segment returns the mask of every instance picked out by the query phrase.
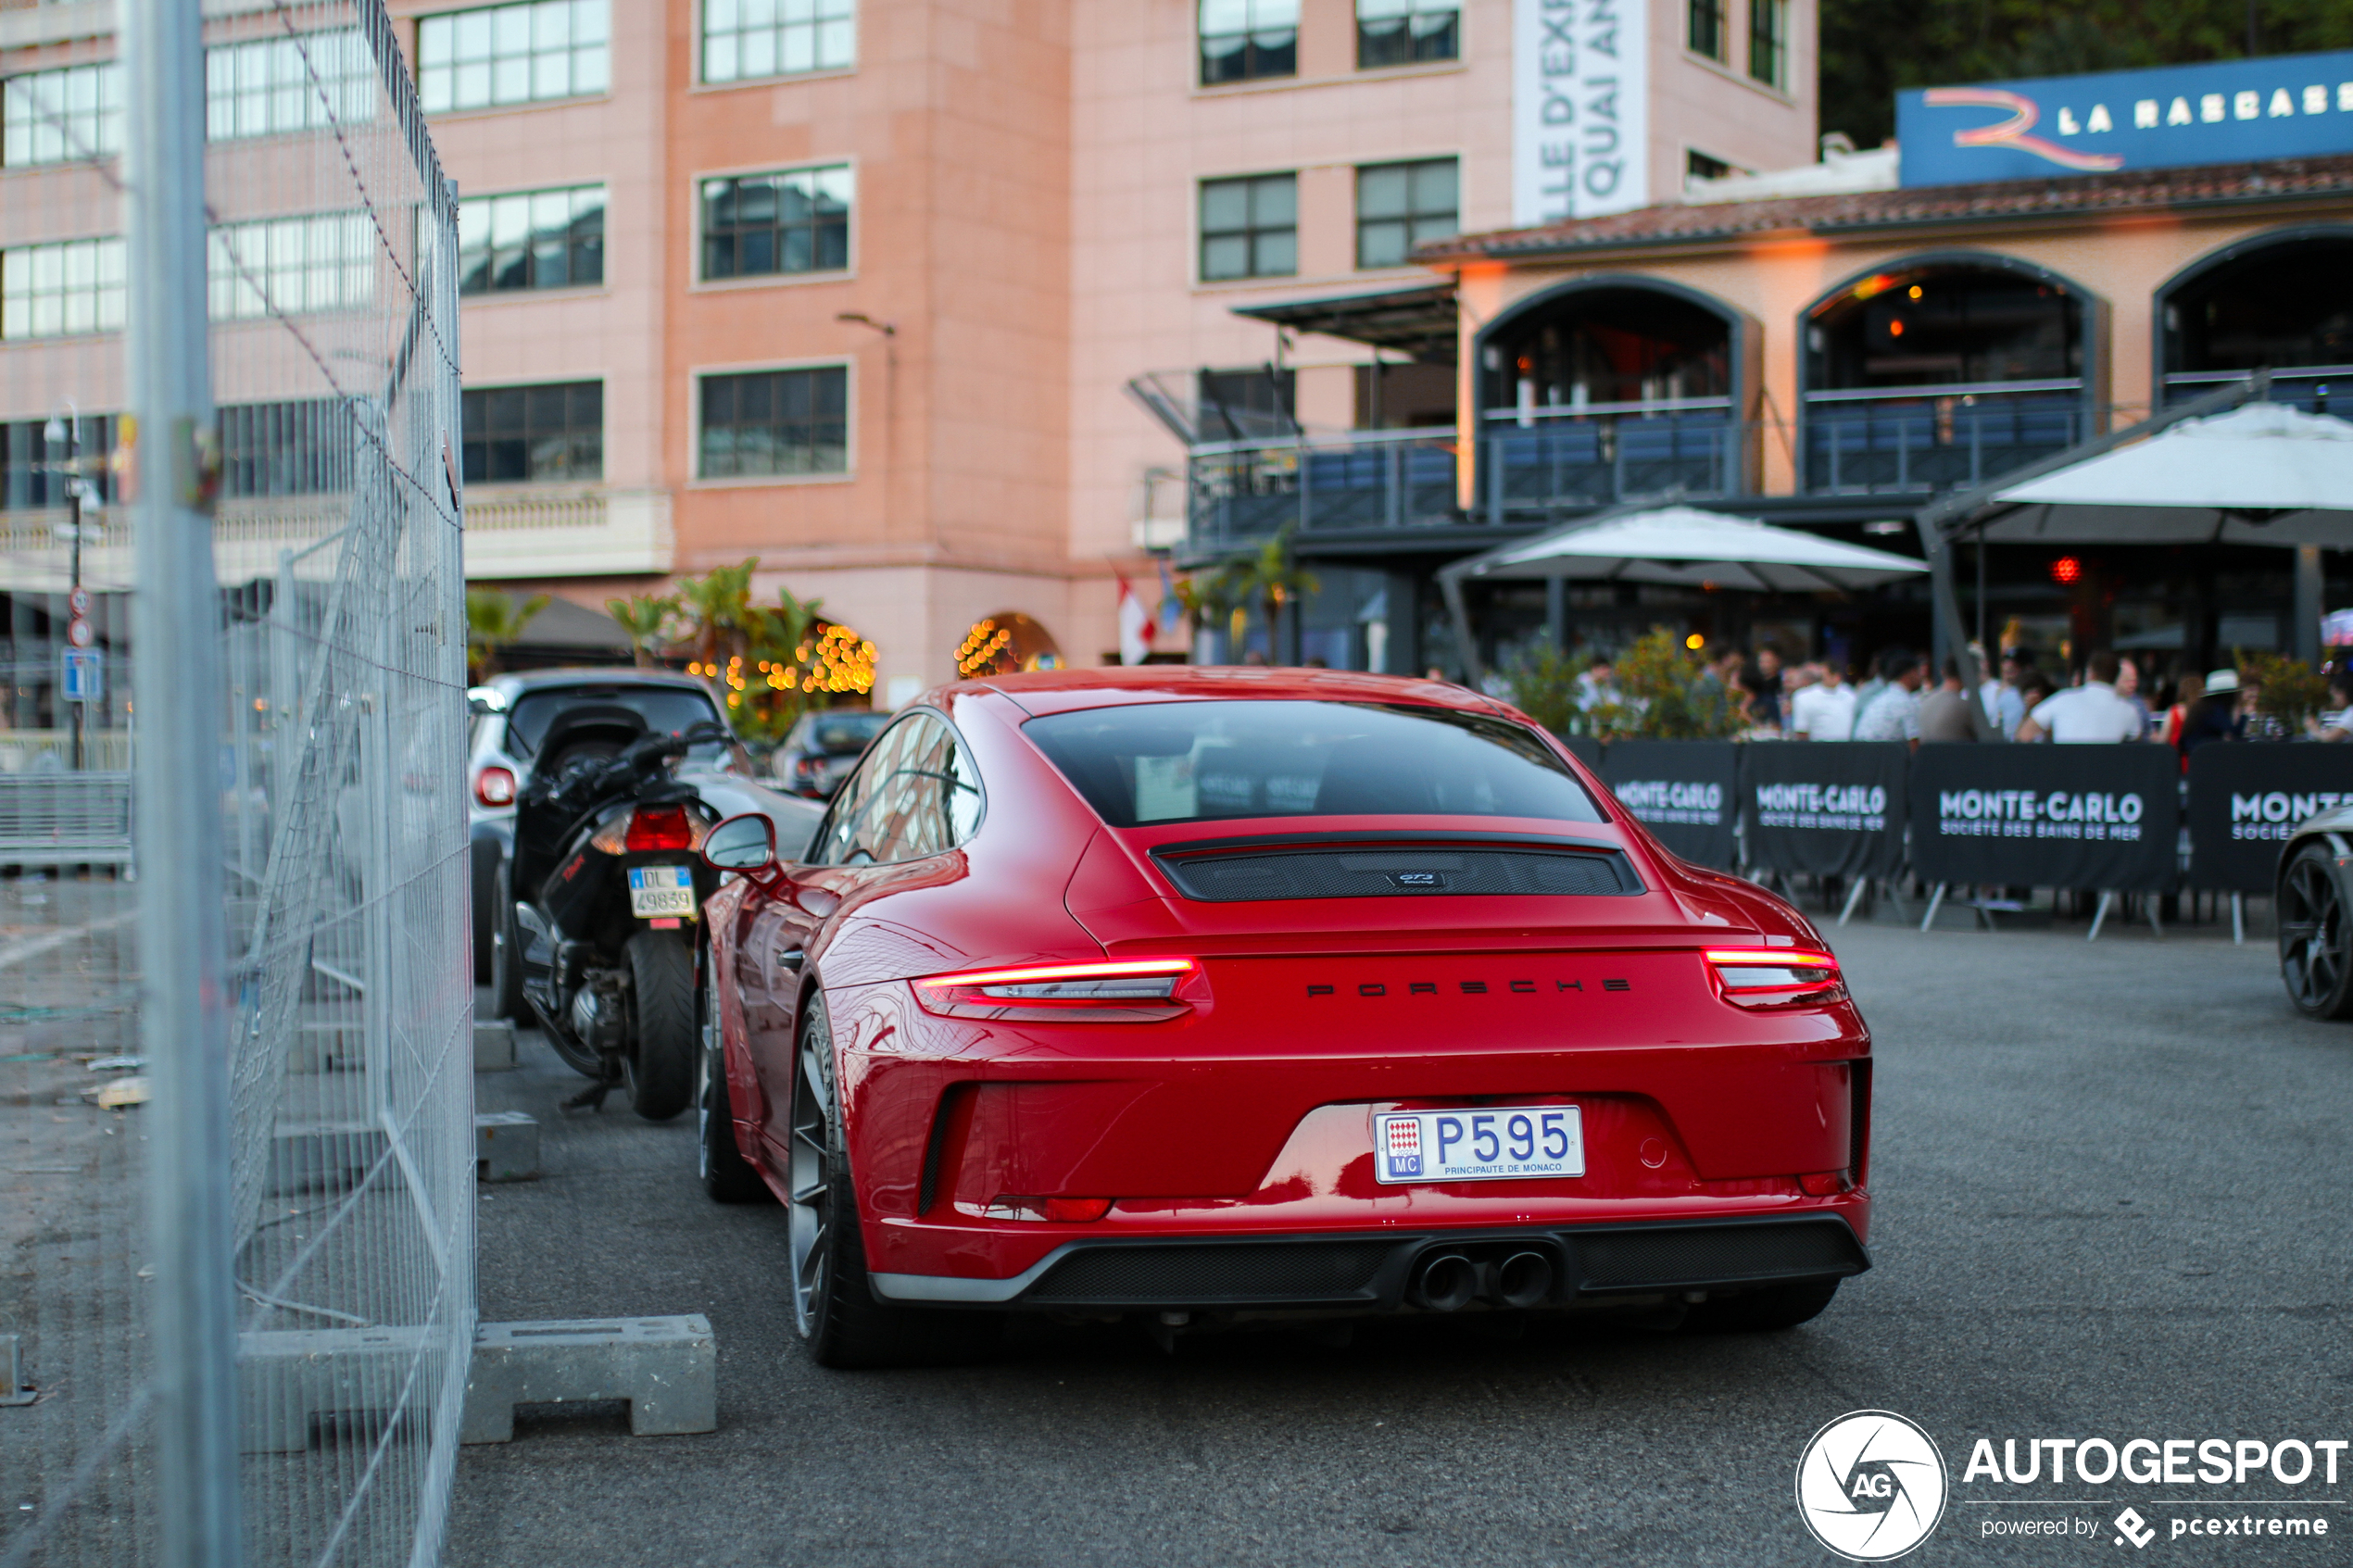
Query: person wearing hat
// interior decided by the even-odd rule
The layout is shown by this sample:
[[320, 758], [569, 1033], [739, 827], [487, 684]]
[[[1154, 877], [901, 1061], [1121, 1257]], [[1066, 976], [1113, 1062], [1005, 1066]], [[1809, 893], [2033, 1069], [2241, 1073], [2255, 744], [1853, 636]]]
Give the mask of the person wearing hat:
[[2175, 744], [2184, 759], [2203, 744], [2243, 738], [2243, 722], [2237, 711], [2241, 688], [2238, 671], [2231, 667], [2209, 671], [2203, 682], [2203, 695], [2187, 708]]

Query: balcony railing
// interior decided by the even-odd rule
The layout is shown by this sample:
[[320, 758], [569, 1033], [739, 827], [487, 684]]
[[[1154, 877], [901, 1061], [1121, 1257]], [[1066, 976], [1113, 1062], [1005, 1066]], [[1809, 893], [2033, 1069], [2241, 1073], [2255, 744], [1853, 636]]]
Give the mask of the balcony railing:
[[2086, 406], [2075, 381], [2049, 381], [1879, 391], [1807, 394], [1803, 428], [1804, 485], [1808, 494], [1914, 494], [1967, 488], [2071, 446], [2092, 434]]
[[[2353, 418], [2353, 366], [2296, 367], [2271, 370], [2268, 400], [2296, 407], [2306, 412]], [[2179, 405], [2208, 394], [2227, 383], [2246, 380], [2249, 372], [2226, 370], [2171, 373], [2164, 378], [2165, 400], [2170, 405]]]
[[1732, 417], [1729, 398], [1492, 412], [1481, 435], [1480, 510], [1490, 523], [1541, 521], [1563, 512], [1613, 504], [1629, 497], [1680, 492], [1692, 496], [1721, 496], [1741, 489], [1744, 426]]
[[1222, 444], [1194, 447], [1189, 461], [1189, 530], [1194, 546], [1214, 547], [1263, 538], [1290, 524], [1306, 533], [1443, 525], [1459, 521], [1456, 495], [1456, 444], [1452, 431], [1424, 429]]

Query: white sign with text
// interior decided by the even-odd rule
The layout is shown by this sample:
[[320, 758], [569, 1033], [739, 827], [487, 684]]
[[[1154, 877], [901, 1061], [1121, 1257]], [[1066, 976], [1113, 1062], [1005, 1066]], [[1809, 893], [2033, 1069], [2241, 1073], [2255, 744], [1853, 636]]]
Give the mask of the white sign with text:
[[1529, 228], [1648, 206], [1647, 136], [1647, 0], [1515, 0], [1513, 125], [1514, 224]]

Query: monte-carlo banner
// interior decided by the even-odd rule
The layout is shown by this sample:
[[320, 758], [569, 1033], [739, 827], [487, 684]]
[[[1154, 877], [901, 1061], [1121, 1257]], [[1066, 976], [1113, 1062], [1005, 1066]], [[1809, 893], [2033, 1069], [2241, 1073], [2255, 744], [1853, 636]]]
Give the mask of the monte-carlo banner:
[[1515, 0], [1513, 122], [1513, 224], [1530, 228], [1648, 206], [1647, 127], [1648, 66], [1646, 42], [1648, 0]]
[[2353, 52], [2336, 52], [2080, 76], [1910, 90], [1897, 94], [1897, 138], [1901, 150], [1901, 183], [1907, 187], [2335, 154], [2353, 150]]

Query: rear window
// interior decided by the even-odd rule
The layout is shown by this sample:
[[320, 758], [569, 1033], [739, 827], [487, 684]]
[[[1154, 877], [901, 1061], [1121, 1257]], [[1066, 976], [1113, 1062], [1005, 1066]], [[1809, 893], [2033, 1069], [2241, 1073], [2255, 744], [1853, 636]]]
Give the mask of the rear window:
[[893, 716], [889, 712], [868, 711], [850, 711], [814, 718], [803, 743], [808, 749], [829, 756], [855, 755], [862, 749]]
[[1380, 705], [1270, 700], [1158, 703], [1085, 710], [1029, 720], [1023, 729], [1105, 821], [1114, 826], [1246, 818], [1390, 814], [1520, 817], [1598, 823], [1605, 819], [1592, 797], [1539, 736], [1514, 722], [1446, 709]]
[[[582, 706], [625, 709], [643, 720], [649, 733], [673, 734], [720, 716], [709, 696], [698, 690], [672, 687], [625, 685], [586, 685], [530, 692], [517, 699], [508, 721], [508, 750], [520, 759], [534, 757], [552, 723], [564, 710]], [[697, 748], [698, 753], [724, 753], [724, 745]]]

